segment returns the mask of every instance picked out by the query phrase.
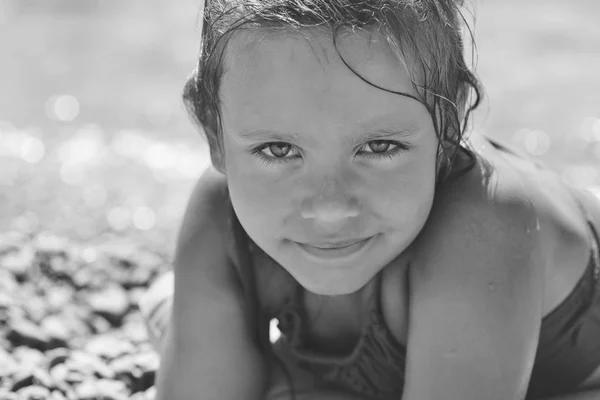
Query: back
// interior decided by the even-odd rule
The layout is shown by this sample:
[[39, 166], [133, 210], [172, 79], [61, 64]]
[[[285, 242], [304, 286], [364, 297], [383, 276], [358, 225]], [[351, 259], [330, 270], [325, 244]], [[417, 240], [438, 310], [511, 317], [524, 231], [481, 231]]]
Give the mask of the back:
[[227, 247], [231, 243], [228, 226], [229, 202], [225, 178], [210, 168], [200, 179], [191, 197], [178, 239], [174, 263], [174, 294], [171, 324], [166, 336], [157, 381], [157, 400], [176, 399], [262, 399], [265, 391], [267, 376], [265, 363], [252, 334], [245, 316], [243, 292], [235, 273], [234, 264]]

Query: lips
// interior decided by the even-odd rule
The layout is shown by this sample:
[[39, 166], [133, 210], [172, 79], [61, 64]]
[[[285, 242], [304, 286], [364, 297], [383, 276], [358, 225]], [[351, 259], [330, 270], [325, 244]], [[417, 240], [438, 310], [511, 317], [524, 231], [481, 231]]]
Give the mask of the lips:
[[308, 243], [297, 243], [298, 246], [307, 254], [318, 259], [338, 260], [358, 257], [363, 251], [372, 241], [373, 237], [368, 237], [368, 238], [331, 242], [323, 242], [307, 244]]
[[354, 244], [363, 241], [369, 238], [361, 238], [359, 239], [354, 239], [341, 241], [331, 242], [304, 243], [302, 244], [322, 249], [336, 249], [350, 246]]

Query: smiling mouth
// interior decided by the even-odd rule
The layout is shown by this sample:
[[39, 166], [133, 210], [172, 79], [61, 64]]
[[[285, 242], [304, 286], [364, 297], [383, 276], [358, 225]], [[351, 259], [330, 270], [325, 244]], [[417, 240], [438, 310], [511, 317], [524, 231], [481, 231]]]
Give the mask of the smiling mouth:
[[338, 249], [350, 246], [365, 240], [369, 238], [364, 239], [349, 240], [345, 241], [335, 242], [311, 243], [304, 243], [304, 245], [312, 246], [313, 247], [323, 249]]
[[363, 239], [340, 242], [337, 242], [313, 244], [300, 243], [296, 242], [300, 248], [310, 255], [315, 256], [321, 259], [338, 259], [342, 257], [348, 257], [357, 254], [367, 246], [373, 237], [372, 236]]

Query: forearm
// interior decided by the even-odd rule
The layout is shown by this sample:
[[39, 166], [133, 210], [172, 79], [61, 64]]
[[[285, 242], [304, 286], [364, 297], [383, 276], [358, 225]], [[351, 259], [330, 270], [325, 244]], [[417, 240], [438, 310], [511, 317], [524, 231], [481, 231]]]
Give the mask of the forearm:
[[581, 391], [577, 392], [559, 396], [552, 397], [548, 398], [538, 399], [536, 400], [600, 400], [600, 388], [596, 389]]
[[[295, 396], [297, 400], [369, 400], [369, 399], [355, 395], [342, 392], [332, 391], [316, 391], [308, 393], [299, 393]], [[597, 389], [587, 390], [554, 397], [537, 399], [535, 400], [600, 400], [600, 388]], [[270, 396], [265, 400], [291, 400], [291, 396], [285, 392], [274, 396]]]
[[[368, 398], [364, 397], [354, 394], [350, 394], [346, 392], [329, 390], [317, 390], [319, 391], [302, 392], [298, 393], [297, 391], [295, 398], [297, 400], [369, 400]], [[271, 394], [264, 400], [292, 400], [291, 394], [287, 393], [280, 393], [275, 395]]]

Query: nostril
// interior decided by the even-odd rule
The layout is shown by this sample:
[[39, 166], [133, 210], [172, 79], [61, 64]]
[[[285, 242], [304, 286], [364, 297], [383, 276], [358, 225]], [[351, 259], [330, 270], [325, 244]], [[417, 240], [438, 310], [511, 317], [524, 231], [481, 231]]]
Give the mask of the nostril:
[[302, 217], [306, 219], [316, 219], [322, 222], [326, 222], [328, 223], [341, 221], [348, 218], [357, 217], [361, 211], [357, 201], [353, 200], [351, 201], [313, 201], [308, 204], [304, 204], [302, 207], [301, 212]]

